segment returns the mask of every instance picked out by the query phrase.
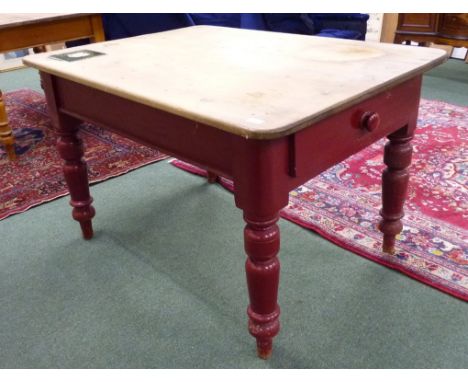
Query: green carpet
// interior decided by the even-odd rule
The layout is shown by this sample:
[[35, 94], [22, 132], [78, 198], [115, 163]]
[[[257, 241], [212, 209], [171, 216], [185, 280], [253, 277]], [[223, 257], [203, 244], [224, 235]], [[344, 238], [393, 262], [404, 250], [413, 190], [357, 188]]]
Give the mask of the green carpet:
[[[466, 303], [384, 267], [346, 251], [287, 221], [280, 221], [282, 235], [280, 304], [282, 330], [276, 339], [272, 358], [264, 362], [255, 356], [255, 341], [247, 332], [246, 316], [247, 294], [245, 283], [241, 211], [235, 208], [232, 195], [217, 185], [209, 185], [202, 179], [179, 170], [164, 162], [148, 166], [92, 187], [97, 214], [94, 220], [96, 237], [88, 242], [81, 239], [78, 224], [72, 220], [68, 198], [63, 198], [0, 221], [0, 367], [5, 368], [468, 368], [468, 307]], [[428, 74], [424, 80], [423, 96], [468, 105], [468, 64], [452, 60]], [[25, 87], [39, 89], [36, 71], [28, 69], [0, 74], [0, 88], [5, 91]]]

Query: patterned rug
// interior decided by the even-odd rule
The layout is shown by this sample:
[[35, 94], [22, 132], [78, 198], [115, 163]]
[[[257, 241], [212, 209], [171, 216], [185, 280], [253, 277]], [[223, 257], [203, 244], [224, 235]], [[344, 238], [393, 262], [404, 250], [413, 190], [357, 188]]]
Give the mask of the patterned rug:
[[[41, 203], [55, 199], [68, 193], [62, 172], [62, 162], [54, 146], [57, 138], [47, 113], [45, 100], [43, 95], [28, 89], [24, 89], [3, 94], [5, 101], [10, 124], [16, 138], [16, 151], [18, 159], [14, 161], [8, 161], [4, 148], [0, 144], [0, 220], [17, 213], [22, 212]], [[84, 124], [80, 133], [86, 149], [85, 158], [88, 164], [88, 170], [90, 183], [96, 183], [128, 172], [139, 167], [164, 159], [166, 155], [90, 124]]]
[[[468, 302], [468, 192], [467, 188], [468, 178], [468, 108], [448, 104], [444, 102], [421, 100], [417, 134], [413, 141], [414, 152], [411, 170], [411, 182], [405, 206], [404, 229], [397, 239], [396, 253], [392, 255], [381, 252], [382, 235], [377, 228], [381, 203], [381, 175], [383, 168], [383, 147], [386, 140], [382, 140], [328, 170], [290, 193], [289, 205], [280, 212], [282, 217], [318, 233], [325, 238], [352, 252], [402, 272], [414, 278]], [[200, 175], [205, 175], [204, 171], [181, 161], [173, 160], [175, 166]], [[229, 190], [233, 189], [232, 181], [221, 178], [220, 183]]]

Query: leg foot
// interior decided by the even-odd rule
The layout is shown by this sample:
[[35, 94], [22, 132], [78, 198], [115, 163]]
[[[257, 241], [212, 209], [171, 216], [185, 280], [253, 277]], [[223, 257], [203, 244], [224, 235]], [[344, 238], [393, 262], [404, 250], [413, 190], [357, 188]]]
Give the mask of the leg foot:
[[91, 205], [93, 200], [90, 195], [87, 172], [87, 166], [83, 158], [83, 147], [81, 139], [77, 136], [79, 124], [79, 121], [65, 116], [60, 116], [59, 121], [59, 138], [57, 143], [57, 147], [62, 158], [65, 162], [63, 168], [65, 178], [70, 194], [71, 199], [70, 203], [73, 208], [72, 217], [80, 223], [83, 236], [86, 239], [90, 239], [94, 236], [91, 221], [95, 214], [95, 210]]
[[218, 174], [217, 176], [215, 173], [208, 171], [207, 172], [207, 177], [208, 183], [212, 184], [217, 182], [218, 178]]
[[404, 215], [403, 211], [403, 207], [406, 196], [409, 177], [408, 167], [411, 163], [412, 147], [410, 142], [413, 134], [409, 134], [407, 128], [403, 128], [388, 136], [389, 142], [385, 145], [384, 161], [387, 166], [382, 175], [382, 208], [380, 212], [382, 219], [379, 225], [380, 231], [384, 234], [383, 245], [383, 251], [392, 254], [395, 250], [395, 236], [400, 233], [403, 227], [401, 220]]
[[83, 238], [86, 240], [90, 240], [93, 236], [94, 232], [93, 234], [92, 222], [91, 220], [87, 220], [89, 221], [80, 222], [80, 225], [82, 230]]
[[395, 236], [389, 235], [384, 235], [382, 249], [382, 251], [386, 253], [393, 254], [395, 251]]
[[253, 217], [244, 214], [244, 218], [247, 224], [244, 231], [244, 237], [245, 249], [248, 256], [246, 263], [246, 271], [250, 302], [247, 312], [249, 319], [249, 332], [257, 339], [257, 352], [259, 357], [265, 359], [271, 355], [272, 349], [272, 338], [278, 334], [280, 328], [279, 319], [280, 311], [277, 301], [280, 265], [277, 255], [279, 251], [279, 228], [276, 223], [278, 219], [278, 214], [264, 218]]
[[[13, 143], [5, 143], [5, 148], [7, 155], [10, 161], [16, 160], [17, 159], [15, 149], [15, 144]], [[14, 142], [14, 139], [11, 141]]]
[[258, 357], [265, 360], [270, 358], [272, 353], [272, 350], [273, 342], [271, 339], [261, 340], [257, 339], [257, 353]]
[[[95, 215], [95, 212], [94, 207], [90, 206], [87, 210], [84, 215], [87, 215], [87, 217], [79, 218], [81, 219], [75, 218], [75, 220], [79, 221], [82, 232], [83, 238], [86, 240], [90, 240], [93, 236], [94, 235], [91, 218]], [[83, 220], [87, 218], [90, 220]]]
[[13, 160], [16, 159], [15, 146], [15, 141], [13, 133], [9, 125], [2, 93], [0, 90], [0, 143], [4, 145], [9, 160]]

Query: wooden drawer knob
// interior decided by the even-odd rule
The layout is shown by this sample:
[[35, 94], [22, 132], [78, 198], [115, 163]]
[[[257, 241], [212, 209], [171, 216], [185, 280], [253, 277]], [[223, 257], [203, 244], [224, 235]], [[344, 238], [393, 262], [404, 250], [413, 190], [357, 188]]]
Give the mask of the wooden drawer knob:
[[378, 113], [369, 111], [363, 114], [361, 118], [361, 122], [360, 124], [361, 128], [365, 129], [369, 131], [373, 131], [377, 129], [379, 127], [380, 123], [380, 117]]

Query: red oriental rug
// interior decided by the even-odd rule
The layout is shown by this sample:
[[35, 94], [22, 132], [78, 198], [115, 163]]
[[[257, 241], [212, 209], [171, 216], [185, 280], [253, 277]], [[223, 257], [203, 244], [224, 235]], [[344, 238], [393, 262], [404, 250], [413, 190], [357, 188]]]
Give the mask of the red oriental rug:
[[[47, 111], [44, 95], [27, 89], [5, 93], [4, 96], [10, 125], [16, 138], [16, 145], [17, 161], [9, 161], [3, 148], [0, 144], [0, 219], [25, 211], [32, 207], [68, 194], [62, 171], [62, 162], [55, 147], [57, 136], [52, 126]], [[128, 172], [139, 167], [164, 159], [166, 155], [90, 124], [83, 124], [80, 134], [86, 149], [85, 158], [88, 164], [88, 171], [90, 183], [96, 183]]]
[[[316, 232], [325, 238], [352, 252], [404, 273], [418, 280], [468, 302], [468, 233], [467, 229], [468, 207], [468, 167], [468, 108], [437, 101], [421, 100], [417, 132], [413, 142], [414, 151], [409, 190], [405, 206], [404, 229], [397, 238], [396, 254], [392, 255], [381, 252], [382, 234], [377, 230], [378, 214], [381, 204], [381, 175], [383, 168], [383, 147], [386, 140], [382, 140], [328, 170], [290, 193], [289, 205], [280, 212], [282, 217]], [[181, 161], [173, 160], [175, 166], [200, 175], [205, 175], [204, 171]], [[221, 178], [220, 183], [229, 190], [234, 189], [231, 180]]]

